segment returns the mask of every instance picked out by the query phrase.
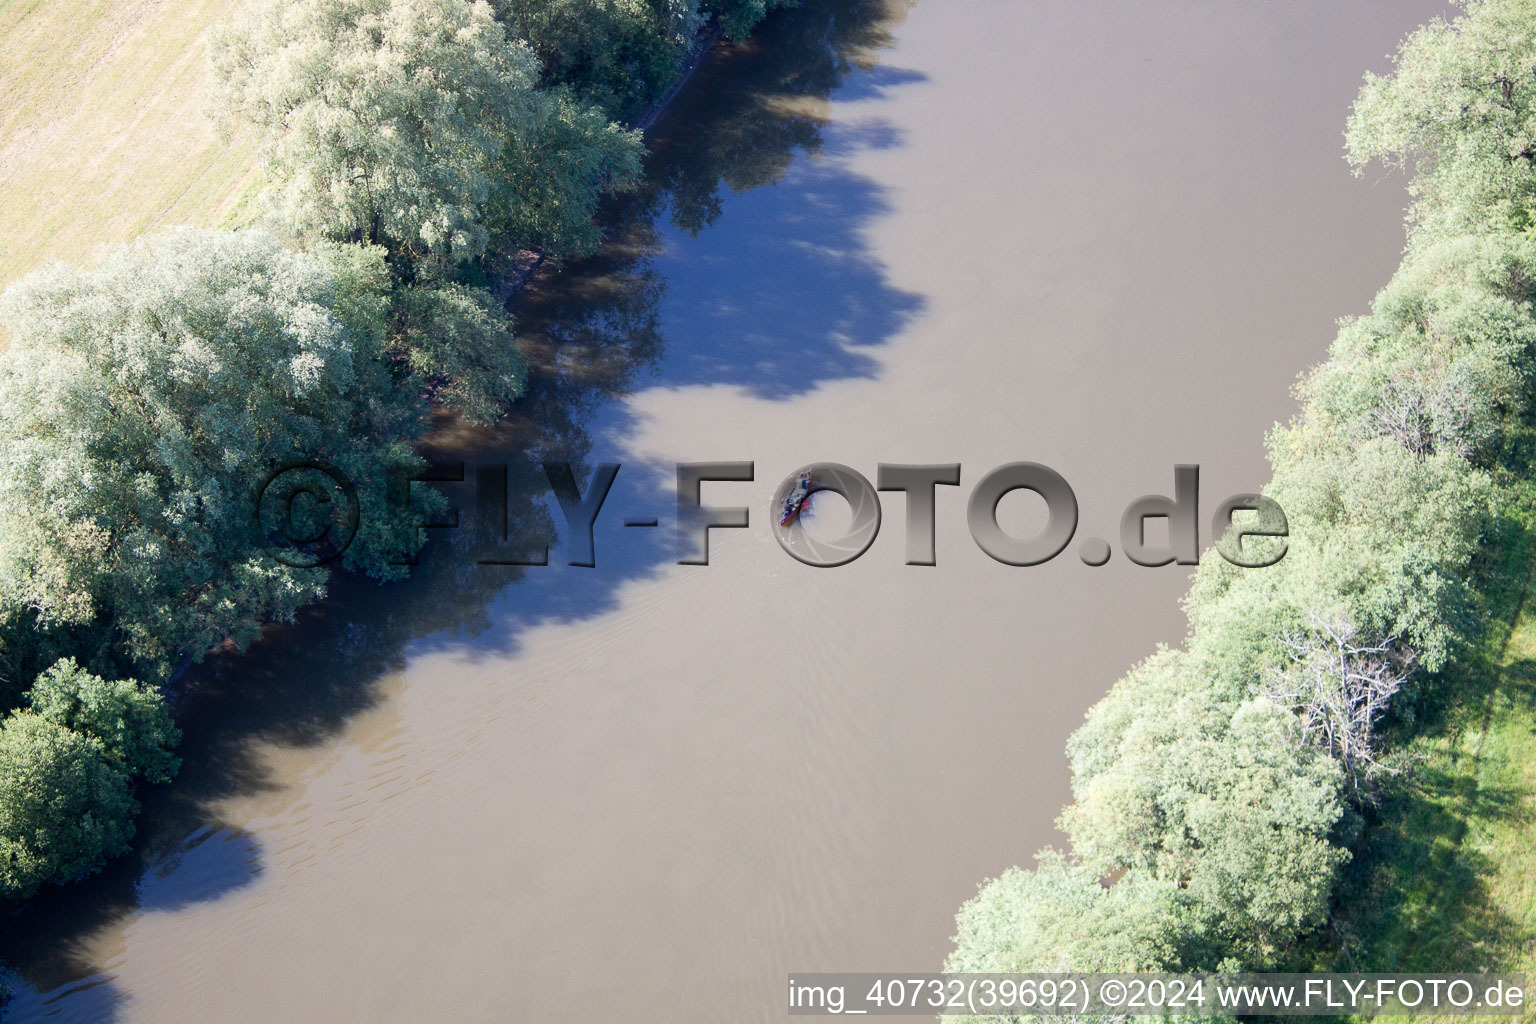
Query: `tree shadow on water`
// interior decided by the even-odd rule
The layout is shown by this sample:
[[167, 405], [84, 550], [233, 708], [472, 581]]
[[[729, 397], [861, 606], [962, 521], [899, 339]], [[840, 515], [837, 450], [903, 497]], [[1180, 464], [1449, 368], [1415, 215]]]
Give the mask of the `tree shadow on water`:
[[[134, 851], [89, 880], [49, 891], [0, 915], [0, 956], [11, 969], [16, 996], [2, 1012], [8, 1020], [107, 1021], [119, 1017], [124, 996], [110, 973], [127, 925], [144, 914], [169, 913], [254, 886], [264, 869], [261, 839], [220, 818], [221, 801], [279, 792], [261, 749], [320, 747], [381, 700], [386, 680], [422, 651], [444, 648], [478, 655], [514, 653], [529, 625], [584, 620], [615, 607], [619, 585], [655, 572], [674, 557], [659, 531], [615, 545], [616, 532], [600, 536], [598, 570], [564, 567], [555, 505], [541, 463], [568, 461], [582, 486], [606, 453], [594, 450], [594, 438], [622, 433], [628, 417], [619, 399], [643, 385], [736, 384], [762, 397], [785, 398], [825, 381], [873, 374], [868, 348], [887, 341], [921, 306], [921, 298], [892, 289], [861, 241], [862, 228], [887, 208], [877, 186], [847, 171], [839, 159], [857, 150], [899, 145], [899, 132], [883, 122], [830, 123], [830, 97], [869, 99], [921, 76], [878, 66], [876, 56], [907, 7], [904, 0], [809, 0], [773, 15], [747, 45], [717, 47], [651, 132], [646, 185], [607, 204], [608, 240], [596, 255], [541, 277], [515, 299], [520, 334], [532, 366], [528, 393], [508, 419], [486, 430], [441, 423], [425, 450], [447, 479], [438, 483], [458, 512], [459, 528], [436, 528], [408, 580], [385, 587], [338, 573], [326, 599], [242, 652], [217, 652], [187, 674], [178, 699], [184, 765], [175, 783], [146, 790]], [[654, 474], [625, 467], [605, 506], [604, 518], [646, 511], [665, 518]], [[547, 550], [549, 569], [496, 563], [533, 560]]]
[[[747, 54], [722, 51], [715, 72], [756, 57], [740, 74], [752, 87], [720, 100], [707, 86], [689, 93], [695, 106], [717, 103], [729, 112], [714, 129], [675, 143], [664, 134], [655, 147], [650, 190], [637, 201], [652, 208], [641, 222], [657, 224], [656, 207], [665, 207], [671, 228], [659, 242], [661, 264], [670, 284], [665, 297], [669, 331], [660, 374], [669, 385], [735, 384], [762, 398], [786, 399], [825, 381], [873, 376], [879, 364], [863, 349], [889, 341], [922, 307], [922, 297], [893, 288], [862, 240], [863, 228], [890, 210], [880, 185], [847, 170], [841, 159], [860, 151], [893, 148], [902, 140], [898, 128], [882, 118], [832, 121], [828, 97], [836, 87], [838, 101], [866, 101], [923, 80], [922, 74], [877, 65], [873, 58], [888, 37], [889, 19], [847, 18], [864, 4], [826, 5], [805, 9], [770, 23]], [[815, 53], [819, 58], [789, 67], [761, 58], [776, 51]], [[701, 113], [684, 106], [673, 114], [684, 125]], [[738, 194], [726, 220], [724, 190]]]
[[668, 295], [681, 326], [670, 334], [664, 376], [671, 385], [732, 383], [763, 399], [793, 398], [821, 382], [874, 377], [880, 365], [870, 350], [893, 336], [922, 307], [920, 298], [885, 287], [882, 268], [856, 245], [850, 246], [850, 225], [865, 222], [886, 211], [876, 190], [824, 165], [796, 165], [778, 186], [745, 195], [732, 215], [765, 230], [750, 249], [709, 237], [672, 262], [679, 266]]

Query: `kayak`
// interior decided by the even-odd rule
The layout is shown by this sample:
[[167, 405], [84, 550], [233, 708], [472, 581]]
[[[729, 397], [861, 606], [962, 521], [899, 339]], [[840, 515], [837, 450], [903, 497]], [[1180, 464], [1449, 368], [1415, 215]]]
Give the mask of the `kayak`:
[[780, 526], [787, 526], [808, 507], [813, 479], [811, 472], [807, 470], [801, 472], [795, 486], [785, 500], [781, 511]]

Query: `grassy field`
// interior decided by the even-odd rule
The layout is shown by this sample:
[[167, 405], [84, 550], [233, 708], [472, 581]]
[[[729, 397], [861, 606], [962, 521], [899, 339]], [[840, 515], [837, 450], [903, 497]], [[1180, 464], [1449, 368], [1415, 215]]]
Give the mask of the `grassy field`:
[[[1531, 577], [1536, 564], [1536, 532], [1526, 511], [1527, 525], [1516, 530], [1485, 577], [1489, 616], [1507, 625], [1495, 630], [1485, 656], [1428, 697], [1409, 750], [1414, 760], [1406, 778], [1378, 810], [1344, 885], [1329, 944], [1344, 949], [1343, 961], [1317, 963], [1320, 969], [1393, 972], [1524, 971], [1536, 980], [1536, 727], [1536, 590]], [[1395, 1017], [1399, 1021], [1467, 1018]], [[1518, 1019], [1536, 1019], [1536, 1010]]]
[[203, 111], [207, 28], [234, 14], [235, 4], [210, 0], [0, 0], [0, 273], [0, 285], [41, 264], [57, 259], [85, 263], [103, 246], [123, 242], [155, 227], [181, 223], [209, 225], [238, 221], [253, 189], [256, 161], [248, 143], [221, 141]]

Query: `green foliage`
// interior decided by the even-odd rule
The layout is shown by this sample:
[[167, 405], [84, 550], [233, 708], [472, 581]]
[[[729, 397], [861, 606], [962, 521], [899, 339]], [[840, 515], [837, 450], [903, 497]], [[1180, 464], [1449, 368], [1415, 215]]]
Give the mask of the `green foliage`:
[[589, 254], [602, 236], [594, 217], [603, 192], [629, 188], [640, 176], [642, 148], [639, 132], [622, 129], [597, 108], [575, 101], [567, 92], [539, 93], [541, 105], [537, 121], [507, 140], [503, 158], [496, 171], [498, 187], [486, 204], [487, 216], [494, 227], [493, 250], [505, 254], [533, 246], [556, 258]]
[[1460, 0], [1467, 13], [1448, 23], [1438, 18], [1408, 37], [1397, 54], [1393, 73], [1388, 76], [1367, 75], [1346, 131], [1349, 159], [1357, 171], [1374, 160], [1415, 168], [1416, 219], [1433, 233], [1452, 233], [1511, 223], [1528, 224], [1536, 207], [1536, 107], [1536, 13], [1529, 0]]
[[0, 726], [0, 894], [12, 899], [30, 897], [43, 883], [67, 881], [99, 869], [106, 859], [124, 852], [133, 833], [132, 818], [136, 811], [127, 774], [108, 759], [101, 744], [30, 711], [13, 712]]
[[640, 139], [567, 90], [543, 91], [540, 66], [530, 46], [508, 36], [487, 5], [454, 0], [262, 0], [250, 17], [223, 31], [212, 46], [218, 109], [226, 123], [251, 122], [267, 148], [272, 182], [266, 197], [279, 222], [324, 255], [366, 298], [387, 294], [390, 302], [356, 311], [404, 379], [400, 386], [410, 394], [427, 394], [476, 423], [496, 420], [522, 391], [523, 365], [508, 319], [488, 292], [471, 292], [459, 280], [484, 277], [487, 268], [468, 265], [491, 256], [493, 267], [531, 246], [557, 257], [587, 253], [600, 238], [594, 214], [604, 190], [629, 186], [639, 174]]
[[742, 41], [762, 19], [772, 10], [783, 7], [794, 6], [795, 0], [704, 0], [700, 4], [701, 9], [717, 18], [726, 36], [734, 41]]
[[1181, 958], [1179, 939], [1180, 898], [1177, 887], [1144, 875], [1106, 886], [1095, 872], [1048, 847], [1038, 857], [1034, 871], [1014, 868], [982, 886], [979, 896], [964, 904], [957, 917], [956, 947], [946, 962], [945, 971], [994, 973], [1064, 971], [1130, 971], [1158, 969]]
[[414, 528], [386, 492], [390, 478], [422, 465], [408, 443], [419, 432], [424, 408], [419, 397], [393, 386], [373, 324], [353, 331], [341, 316], [367, 307], [366, 282], [256, 234], [180, 230], [146, 238], [108, 254], [94, 273], [57, 267], [25, 277], [0, 297], [0, 319], [14, 340], [0, 361], [0, 593], [8, 610], [26, 609], [27, 643], [63, 630], [106, 627], [138, 670], [160, 680], [181, 657], [196, 657], [226, 638], [249, 641], [263, 622], [284, 619], [324, 590], [326, 571], [276, 564], [252, 525], [258, 490], [269, 470], [288, 461], [321, 458], [343, 471], [358, 487], [363, 525], [344, 562], [385, 579], [400, 572], [389, 560], [415, 544]]
[[[1349, 856], [1329, 841], [1343, 814], [1340, 768], [1326, 753], [1301, 743], [1295, 718], [1260, 696], [1238, 707], [1226, 735], [1191, 737], [1162, 776], [1169, 784], [1159, 805], [1168, 816], [1162, 825], [1170, 845], [1150, 855], [1154, 874], [1181, 884], [1210, 940], [1213, 936], [1224, 955], [1262, 964], [1302, 930], [1321, 922], [1337, 869]], [[1184, 782], [1197, 780], [1194, 792], [1181, 791]]]
[[312, 250], [336, 276], [335, 314], [388, 361], [394, 378], [389, 389], [363, 396], [380, 416], [393, 409], [417, 407], [402, 401], [400, 395], [424, 396], [473, 423], [488, 423], [500, 418], [523, 390], [527, 367], [514, 335], [514, 321], [486, 290], [445, 282], [398, 283], [391, 278], [383, 247], [320, 242]]
[[1266, 492], [1286, 509], [1291, 531], [1285, 560], [1267, 570], [1246, 570], [1213, 559], [1202, 565], [1185, 606], [1191, 622], [1190, 649], [1216, 668], [1228, 698], [1254, 692], [1263, 675], [1289, 656], [1283, 639], [1308, 630], [1312, 616], [1349, 623], [1360, 636], [1374, 643], [1392, 636], [1416, 652], [1426, 669], [1440, 669], [1475, 626], [1476, 597], [1467, 584], [1467, 566], [1492, 523], [1493, 486], [1487, 474], [1446, 453], [1419, 459], [1388, 439], [1374, 438], [1350, 452], [1327, 449], [1302, 455], [1290, 445], [1303, 439], [1282, 432], [1277, 439], [1276, 477]]
[[1536, 325], [1529, 308], [1536, 279], [1536, 240], [1514, 234], [1461, 236], [1418, 246], [1375, 300], [1371, 316], [1345, 320], [1329, 361], [1315, 371], [1301, 388], [1311, 436], [1338, 446], [1388, 436], [1418, 457], [1447, 451], [1484, 467], [1494, 462], [1507, 425], [1523, 415], [1536, 367]]
[[431, 388], [438, 400], [462, 414], [469, 422], [488, 423], [500, 418], [508, 404], [523, 392], [526, 367], [514, 338], [511, 319], [484, 291], [451, 284], [438, 286], [402, 286], [396, 302], [395, 350], [412, 376]]
[[62, 659], [39, 676], [26, 696], [31, 709], [13, 712], [0, 726], [0, 896], [16, 899], [32, 895], [43, 883], [67, 881], [98, 870], [107, 859], [126, 851], [138, 807], [131, 794], [136, 776], [155, 782], [169, 781], [180, 765], [172, 751], [180, 737], [158, 692], [133, 680], [109, 681], [81, 669], [73, 659]]
[[698, 33], [702, 19], [691, 0], [503, 0], [493, 5], [513, 36], [527, 41], [540, 60], [543, 84], [550, 87], [568, 86], [581, 102], [597, 106], [612, 119], [629, 122], [648, 104], [658, 99], [675, 80], [682, 58]]
[[[1234, 706], [1200, 682], [1202, 674], [1188, 654], [1167, 651], [1142, 664], [1095, 709], [1070, 744], [1075, 802], [1061, 816], [1076, 858], [1096, 877], [1124, 871], [1134, 886], [1149, 877], [1177, 888], [1183, 907], [1179, 947], [1188, 952], [1216, 951], [1259, 965], [1298, 933], [1321, 920], [1336, 868], [1347, 858], [1331, 841], [1344, 815], [1339, 767], [1324, 753], [1300, 742], [1296, 719], [1261, 697]], [[1215, 966], [1204, 954], [1189, 966]]]
[[44, 719], [99, 741], [107, 758], [126, 773], [157, 783], [170, 781], [180, 766], [180, 759], [172, 752], [181, 738], [158, 691], [131, 679], [109, 681], [81, 669], [73, 659], [62, 659], [37, 678], [27, 696], [31, 709]]
[[540, 66], [531, 48], [508, 37], [486, 4], [451, 0], [264, 0], [248, 17], [218, 33], [212, 44], [217, 109], [225, 122], [251, 122], [266, 146], [273, 183], [268, 199], [278, 217], [299, 235], [384, 245], [402, 277], [442, 274], [450, 265], [481, 256], [489, 247], [507, 251], [539, 244], [558, 256], [583, 251], [598, 239], [591, 217], [601, 188], [626, 186], [638, 174], [640, 140], [589, 107], [539, 90]]
[[[1049, 847], [1038, 856], [1035, 870], [1011, 869], [988, 883], [958, 911], [955, 948], [943, 966], [946, 972], [1010, 973], [1027, 972], [1128, 972], [1165, 969], [1192, 960], [1184, 945], [1188, 938], [1187, 901], [1176, 884], [1144, 875], [1128, 876], [1111, 884]], [[945, 1020], [999, 1024], [1026, 1021], [1052, 1022], [1064, 1019], [1060, 1016], [1044, 1014], [1019, 1017], [954, 1017]], [[1121, 1014], [1103, 1016], [1072, 1015], [1072, 1020], [1117, 1024], [1125, 1019]], [[1197, 1019], [1214, 1022], [1232, 1020], [1214, 1011]], [[1222, 970], [1236, 970], [1236, 962], [1227, 962]]]
[[[1295, 969], [1357, 971], [1433, 971], [1452, 965], [1459, 970], [1530, 972], [1536, 953], [1530, 939], [1536, 932], [1536, 847], [1530, 840], [1536, 789], [1536, 605], [1524, 590], [1530, 579], [1533, 536], [1528, 522], [1483, 574], [1494, 591], [1508, 585], [1511, 592], [1500, 595], [1496, 616], [1513, 627], [1493, 631], [1481, 657], [1462, 661], [1437, 690], [1435, 702], [1404, 745], [1413, 762], [1412, 774], [1390, 789], [1368, 823], [1368, 838], [1342, 878], [1329, 928], [1297, 960]], [[1536, 491], [1526, 482], [1518, 487], [1528, 502]]]
[[[1505, 287], [1518, 275], [1476, 269], [1511, 265], [1507, 248], [1459, 245], [1408, 266], [1379, 299], [1371, 317], [1345, 325], [1330, 361], [1302, 384], [1303, 414], [1271, 439], [1275, 478], [1266, 491], [1286, 510], [1291, 530], [1285, 560], [1265, 570], [1243, 569], [1213, 558], [1203, 562], [1185, 606], [1192, 626], [1185, 650], [1163, 652], [1139, 666], [1096, 707], [1069, 745], [1075, 802], [1062, 814], [1074, 857], [1093, 875], [1126, 872], [1120, 884], [1147, 876], [1176, 885], [1180, 893], [1179, 948], [1194, 958], [1181, 966], [1212, 968], [1228, 957], [1254, 968], [1273, 963], [1295, 939], [1321, 922], [1359, 818], [1346, 804], [1343, 769], [1322, 737], [1304, 734], [1295, 716], [1269, 698], [1321, 621], [1346, 623], [1351, 632], [1438, 671], [1480, 632], [1479, 600], [1468, 583], [1471, 562], [1494, 527], [1496, 494], [1491, 475], [1472, 461], [1496, 462], [1504, 429], [1526, 412], [1521, 388], [1511, 388], [1479, 407], [1459, 394], [1468, 380], [1520, 376], [1533, 326], [1530, 305]], [[1479, 418], [1446, 416], [1412, 432], [1382, 414], [1384, 387], [1423, 346], [1426, 334], [1443, 339], [1439, 352], [1413, 362], [1416, 381], [1452, 408], [1477, 408]], [[1461, 372], [1468, 364], [1496, 368], [1482, 375]]]

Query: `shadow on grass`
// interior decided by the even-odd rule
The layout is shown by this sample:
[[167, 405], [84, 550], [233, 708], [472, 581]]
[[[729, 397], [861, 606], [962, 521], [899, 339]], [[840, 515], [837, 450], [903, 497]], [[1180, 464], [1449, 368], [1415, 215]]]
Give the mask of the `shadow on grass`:
[[1485, 727], [1502, 703], [1528, 711], [1536, 709], [1536, 659], [1521, 659], [1496, 670], [1491, 667], [1466, 680], [1468, 693], [1442, 715], [1420, 749], [1429, 753], [1403, 777], [1393, 782], [1380, 806], [1369, 814], [1363, 838], [1341, 881], [1329, 932], [1336, 959], [1319, 964], [1326, 969], [1366, 972], [1496, 971], [1508, 969], [1509, 951], [1527, 948], [1536, 937], [1494, 894], [1489, 883], [1502, 867], [1468, 839], [1472, 822], [1530, 834], [1536, 829], [1536, 811], [1525, 788], [1505, 785], [1480, 773]]

